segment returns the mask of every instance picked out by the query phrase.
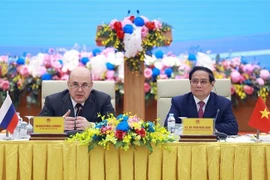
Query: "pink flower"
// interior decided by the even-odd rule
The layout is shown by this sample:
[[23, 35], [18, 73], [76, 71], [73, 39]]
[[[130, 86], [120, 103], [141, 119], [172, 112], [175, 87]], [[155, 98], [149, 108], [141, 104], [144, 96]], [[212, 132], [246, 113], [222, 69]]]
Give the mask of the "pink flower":
[[0, 62], [8, 62], [8, 56], [0, 56]]
[[159, 78], [160, 76], [160, 79], [168, 79], [168, 76], [165, 74], [160, 74]]
[[69, 77], [70, 76], [66, 74], [62, 76], [61, 79], [62, 80], [68, 80]]
[[227, 60], [225, 60], [221, 62], [222, 65], [227, 71], [230, 67], [230, 62]]
[[133, 24], [131, 20], [129, 19], [125, 19], [121, 22], [122, 24], [123, 29], [125, 26], [126, 25], [131, 24], [129, 25]]
[[108, 70], [106, 73], [106, 78], [109, 80], [114, 80], [115, 71], [111, 70]]
[[244, 85], [244, 92], [249, 95], [253, 94], [254, 90], [254, 88], [247, 85]]
[[245, 66], [244, 64], [243, 71], [249, 74], [251, 74], [253, 72], [254, 68], [254, 66], [250, 64], [246, 64]]
[[100, 79], [99, 76], [98, 76], [94, 74], [92, 74], [92, 80], [99, 80]]
[[60, 62], [58, 61], [53, 61], [55, 62], [51, 62], [53, 63], [51, 64], [53, 68], [58, 69], [60, 69], [62, 66]]
[[157, 20], [153, 20], [153, 21], [155, 25], [156, 29], [161, 29], [162, 27], [162, 26], [161, 22]]
[[140, 118], [136, 116], [132, 116], [134, 117], [130, 117], [128, 120], [128, 122], [132, 123], [137, 122], [141, 121], [140, 120]]
[[177, 75], [176, 74], [175, 79], [183, 79], [183, 76]]
[[48, 57], [44, 59], [43, 63], [46, 68], [50, 68], [51, 66], [51, 62], [49, 58], [50, 58], [47, 54], [46, 56], [48, 56]]
[[145, 78], [149, 79], [150, 78], [152, 77], [152, 69], [148, 68], [147, 67], [144, 71], [144, 74]]
[[114, 48], [107, 48], [100, 53], [104, 55], [107, 57], [108, 54], [114, 52]]
[[9, 81], [5, 80], [0, 84], [0, 88], [4, 90], [2, 91], [6, 91], [9, 90], [10, 86], [10, 85]]
[[238, 83], [240, 81], [241, 77], [240, 73], [237, 71], [233, 71], [230, 76], [231, 76], [231, 79], [233, 83]]
[[232, 64], [234, 67], [238, 67], [241, 63], [241, 59], [238, 57], [233, 58], [231, 60]]
[[54, 80], [59, 80], [60, 78], [56, 75], [55, 75], [51, 78]]
[[42, 66], [43, 67], [39, 67], [38, 72], [39, 76], [41, 76], [47, 72], [46, 68]]
[[144, 26], [143, 26], [141, 30], [141, 34], [143, 39], [147, 36], [148, 32], [148, 28]]
[[144, 85], [144, 89], [145, 93], [149, 92], [151, 88], [151, 86], [149, 84], [145, 82]]
[[52, 62], [57, 61], [61, 59], [62, 59], [62, 55], [60, 54], [55, 54], [50, 56], [51, 61], [54, 61]]
[[25, 65], [23, 65], [19, 67], [19, 73], [23, 76], [25, 77], [29, 75], [30, 74], [27, 66]]
[[100, 129], [102, 134], [106, 134], [107, 131], [111, 131], [112, 129], [112, 127], [110, 126], [102, 126], [101, 129]]
[[240, 74], [240, 78], [239, 82], [242, 83], [245, 81], [245, 77], [241, 75]]
[[264, 84], [264, 80], [261, 78], [257, 78], [256, 81], [260, 86], [263, 86]]
[[260, 71], [260, 77], [264, 80], [268, 80], [270, 75], [270, 74], [268, 70], [266, 70], [264, 69]]

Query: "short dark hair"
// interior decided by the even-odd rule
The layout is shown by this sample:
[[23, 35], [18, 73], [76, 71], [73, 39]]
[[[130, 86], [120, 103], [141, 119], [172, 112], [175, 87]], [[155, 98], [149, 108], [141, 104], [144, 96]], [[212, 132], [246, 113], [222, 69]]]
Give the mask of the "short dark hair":
[[214, 80], [215, 81], [214, 75], [212, 71], [208, 68], [203, 66], [196, 66], [190, 71], [189, 76], [189, 80], [191, 80], [193, 73], [197, 71], [204, 71], [208, 73], [209, 75], [209, 80], [211, 84]]

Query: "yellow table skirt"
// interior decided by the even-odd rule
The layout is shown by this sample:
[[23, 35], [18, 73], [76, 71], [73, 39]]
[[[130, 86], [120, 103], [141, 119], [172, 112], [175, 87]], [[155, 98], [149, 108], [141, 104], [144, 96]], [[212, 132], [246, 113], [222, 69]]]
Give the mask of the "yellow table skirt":
[[117, 150], [112, 147], [109, 151], [98, 147], [88, 153], [88, 148], [77, 143], [70, 143], [62, 141], [2, 141], [0, 144], [0, 180], [28, 180], [32, 179], [36, 180], [89, 180], [174, 180], [178, 179], [185, 180], [199, 180], [210, 179], [215, 180], [219, 179], [234, 180], [242, 180], [255, 179], [257, 180], [270, 179], [270, 144], [256, 143], [174, 143], [166, 145], [169, 149], [155, 147], [153, 153], [149, 155], [148, 151], [144, 148], [131, 149], [127, 151]]

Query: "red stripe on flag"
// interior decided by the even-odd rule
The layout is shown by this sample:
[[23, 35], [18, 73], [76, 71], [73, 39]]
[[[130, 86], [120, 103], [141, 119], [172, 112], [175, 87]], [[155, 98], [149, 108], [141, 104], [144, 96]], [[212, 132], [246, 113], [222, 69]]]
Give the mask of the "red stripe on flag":
[[16, 127], [18, 123], [18, 117], [16, 113], [15, 113], [12, 118], [7, 128], [7, 129], [11, 134], [15, 131], [14, 130]]

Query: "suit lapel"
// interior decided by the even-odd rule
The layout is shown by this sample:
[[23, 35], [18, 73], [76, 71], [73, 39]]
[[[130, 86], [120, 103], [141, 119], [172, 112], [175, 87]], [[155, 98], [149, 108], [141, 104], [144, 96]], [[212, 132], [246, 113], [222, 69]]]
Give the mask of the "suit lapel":
[[189, 97], [188, 100], [189, 98], [188, 103], [188, 108], [187, 106], [188, 116], [186, 117], [198, 117], [197, 107], [195, 103], [195, 101], [192, 94], [191, 93]]
[[62, 101], [63, 105], [61, 107], [63, 116], [70, 108], [71, 112], [69, 116], [71, 117], [75, 117], [74, 110], [72, 103], [70, 98], [71, 98], [69, 93], [65, 93], [67, 94], [62, 98]]
[[82, 115], [89, 121], [91, 121], [92, 117], [97, 117], [97, 114], [94, 113], [98, 112], [96, 110], [95, 102], [95, 98], [91, 93], [89, 97], [86, 101], [83, 108]]
[[205, 118], [214, 118], [217, 111], [217, 106], [215, 98], [215, 96], [211, 93], [208, 101], [205, 108], [204, 115]]

